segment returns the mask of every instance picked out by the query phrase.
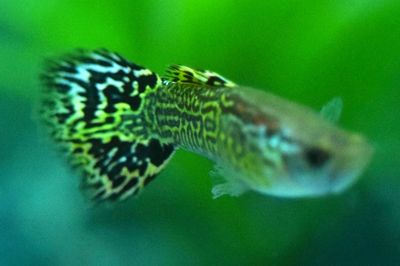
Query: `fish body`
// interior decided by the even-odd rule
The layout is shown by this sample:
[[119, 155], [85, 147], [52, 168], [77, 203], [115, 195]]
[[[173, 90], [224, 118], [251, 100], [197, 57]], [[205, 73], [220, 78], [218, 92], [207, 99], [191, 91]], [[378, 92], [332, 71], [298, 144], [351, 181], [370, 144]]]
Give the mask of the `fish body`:
[[185, 149], [202, 155], [214, 161], [218, 173], [224, 177], [225, 181], [213, 187], [215, 198], [224, 194], [238, 195], [247, 190], [252, 190], [271, 195], [287, 197], [314, 196], [341, 192], [356, 180], [370, 159], [373, 149], [362, 136], [342, 130], [317, 113], [308, 108], [266, 92], [238, 85], [216, 73], [206, 70], [197, 70], [181, 65], [170, 66], [163, 78], [145, 68], [130, 62], [117, 54], [103, 50], [76, 53], [49, 63], [42, 75], [44, 90], [41, 113], [44, 120], [49, 126], [53, 138], [63, 146], [71, 162], [84, 172], [83, 183], [95, 200], [120, 200], [137, 193], [159, 173], [177, 149]]

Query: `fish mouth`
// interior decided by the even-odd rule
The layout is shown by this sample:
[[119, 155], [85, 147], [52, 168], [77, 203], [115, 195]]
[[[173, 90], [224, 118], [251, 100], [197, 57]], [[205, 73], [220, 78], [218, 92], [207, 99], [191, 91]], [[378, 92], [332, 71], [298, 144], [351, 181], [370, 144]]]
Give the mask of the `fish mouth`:
[[339, 164], [337, 169], [332, 175], [330, 179], [331, 187], [331, 193], [337, 194], [343, 192], [357, 181], [365, 170], [372, 158], [374, 151], [373, 147], [367, 143], [363, 143], [363, 145], [361, 145], [356, 149], [348, 154], [348, 156], [344, 156]]

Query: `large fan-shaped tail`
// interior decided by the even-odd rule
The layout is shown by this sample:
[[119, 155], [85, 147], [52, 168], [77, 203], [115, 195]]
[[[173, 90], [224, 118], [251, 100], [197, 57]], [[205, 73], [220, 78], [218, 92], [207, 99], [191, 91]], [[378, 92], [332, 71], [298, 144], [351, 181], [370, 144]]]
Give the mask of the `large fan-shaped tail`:
[[117, 54], [103, 50], [95, 51], [80, 51], [60, 59], [48, 62], [42, 76], [44, 91], [41, 106], [41, 116], [49, 128], [52, 136], [65, 150], [72, 164], [83, 171], [83, 186], [89, 189], [93, 198], [99, 200], [109, 199], [113, 200], [124, 199], [130, 195], [135, 194], [157, 174], [167, 162], [175, 150], [172, 144], [163, 143], [152, 135], [146, 125], [145, 102], [162, 84], [161, 80], [158, 75], [145, 68], [129, 62]]

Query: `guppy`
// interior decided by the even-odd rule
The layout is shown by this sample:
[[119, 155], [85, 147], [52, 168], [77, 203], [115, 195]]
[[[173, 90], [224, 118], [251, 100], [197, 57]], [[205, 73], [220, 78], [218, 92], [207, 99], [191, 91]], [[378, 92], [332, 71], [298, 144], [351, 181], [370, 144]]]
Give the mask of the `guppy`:
[[[295, 197], [314, 196], [341, 192], [355, 182], [370, 159], [373, 149], [361, 135], [345, 131], [337, 127], [328, 119], [310, 109], [269, 93], [238, 85], [212, 71], [194, 69], [180, 65], [171, 65], [163, 77], [143, 67], [128, 61], [116, 53], [101, 49], [92, 51], [79, 51], [55, 60], [49, 61], [41, 75], [44, 89], [41, 105], [41, 114], [53, 137], [63, 148], [72, 165], [80, 169], [83, 175], [83, 184], [94, 200], [121, 200], [137, 193], [163, 169], [178, 148], [195, 152], [216, 162], [217, 173], [224, 177], [224, 181], [214, 186], [212, 190], [215, 198], [224, 194], [238, 195], [247, 190], [283, 197]], [[337, 112], [332, 104], [324, 109]]]

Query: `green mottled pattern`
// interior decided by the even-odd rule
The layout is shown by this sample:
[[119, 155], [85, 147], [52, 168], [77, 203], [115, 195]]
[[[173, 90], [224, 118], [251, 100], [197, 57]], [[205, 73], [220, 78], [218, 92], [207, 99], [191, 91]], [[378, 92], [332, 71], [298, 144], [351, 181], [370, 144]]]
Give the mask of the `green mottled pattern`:
[[[260, 156], [260, 147], [252, 135], [258, 134], [260, 128], [255, 123], [257, 119], [266, 120], [257, 109], [240, 96], [237, 92], [240, 88], [200, 86], [183, 83], [167, 83], [154, 96], [148, 107], [153, 115], [150, 121], [154, 126], [154, 130], [163, 141], [170, 142], [182, 148], [199, 153], [215, 161], [219, 161], [230, 165], [235, 169], [256, 175], [266, 163], [273, 163]], [[273, 150], [268, 155], [274, 156]]]

